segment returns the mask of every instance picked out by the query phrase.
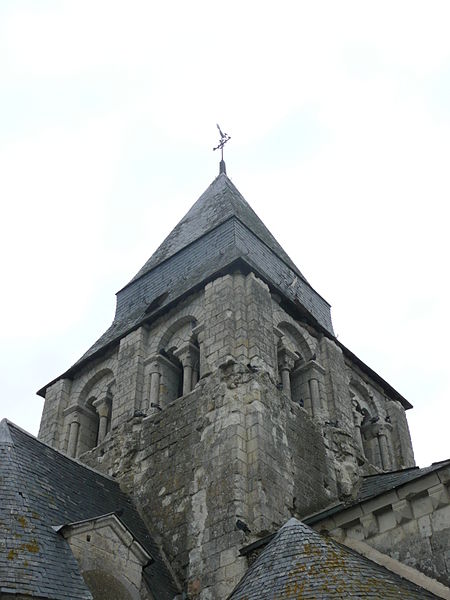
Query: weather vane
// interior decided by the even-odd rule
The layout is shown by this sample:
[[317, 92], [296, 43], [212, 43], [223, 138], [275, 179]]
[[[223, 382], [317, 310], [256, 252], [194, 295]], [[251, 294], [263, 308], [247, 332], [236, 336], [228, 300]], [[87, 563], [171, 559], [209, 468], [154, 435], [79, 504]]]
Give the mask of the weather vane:
[[223, 149], [224, 145], [232, 138], [226, 133], [223, 133], [219, 125], [217, 123], [217, 127], [219, 131], [220, 135], [220, 141], [218, 145], [214, 148], [213, 149], [214, 151], [220, 149], [221, 151], [221, 168], [222, 166], [222, 162], [224, 166], [223, 153]]

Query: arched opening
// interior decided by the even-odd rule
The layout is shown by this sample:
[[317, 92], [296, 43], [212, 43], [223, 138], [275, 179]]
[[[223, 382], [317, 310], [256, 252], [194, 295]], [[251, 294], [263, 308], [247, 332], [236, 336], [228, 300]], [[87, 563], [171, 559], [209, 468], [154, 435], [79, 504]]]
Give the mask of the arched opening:
[[388, 430], [386, 425], [380, 417], [375, 403], [366, 388], [358, 382], [352, 381], [350, 387], [354, 422], [356, 434], [356, 438], [363, 455], [367, 462], [376, 467], [383, 470], [388, 470], [392, 467], [390, 444], [388, 437]]
[[149, 406], [150, 410], [154, 408], [161, 409], [167, 404], [184, 395], [188, 394], [198, 382], [200, 373], [200, 346], [197, 335], [192, 331], [197, 325], [197, 321], [191, 317], [184, 317], [171, 325], [161, 338], [161, 344], [156, 355], [150, 358], [148, 372]]
[[308, 344], [300, 332], [292, 324], [282, 322], [276, 330], [279, 339], [277, 347], [278, 381], [284, 393], [307, 410], [310, 416], [321, 420], [325, 418], [327, 413], [326, 400], [323, 377], [324, 369], [319, 365]]
[[115, 384], [113, 373], [107, 368], [93, 375], [80, 392], [77, 403], [66, 409], [67, 413], [66, 425], [68, 430], [67, 452], [72, 456], [78, 456], [92, 449], [101, 443], [111, 428], [111, 416]]
[[98, 442], [98, 436], [100, 419], [95, 407], [93, 404], [96, 400], [95, 396], [91, 396], [86, 403], [86, 409], [87, 409], [82, 430], [82, 440], [83, 444], [87, 450], [94, 448]]
[[181, 397], [183, 393], [183, 367], [179, 358], [175, 355], [176, 347], [172, 347], [167, 351], [161, 350], [161, 354], [166, 357], [170, 364], [166, 364], [163, 370], [162, 378], [167, 390], [166, 395], [166, 401], [169, 402]]
[[99, 570], [90, 570], [82, 573], [84, 579], [95, 600], [134, 600], [140, 597], [130, 593], [124, 585], [117, 578], [110, 574]]

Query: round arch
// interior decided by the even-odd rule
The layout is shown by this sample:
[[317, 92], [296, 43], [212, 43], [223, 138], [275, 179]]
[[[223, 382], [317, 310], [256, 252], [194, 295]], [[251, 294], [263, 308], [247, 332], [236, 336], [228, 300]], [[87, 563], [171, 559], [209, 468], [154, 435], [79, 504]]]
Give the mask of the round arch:
[[[88, 380], [84, 385], [79, 394], [78, 404], [85, 405], [86, 403], [92, 395], [95, 387], [100, 388], [95, 392], [107, 391], [108, 387], [114, 384], [115, 378], [114, 374], [111, 369], [107, 368], [102, 368], [91, 376]], [[101, 387], [97, 385], [101, 382], [103, 384]], [[102, 380], [106, 380], [103, 382]]]
[[277, 327], [281, 332], [287, 336], [289, 340], [293, 343], [294, 347], [299, 351], [303, 359], [307, 362], [312, 359], [314, 353], [310, 346], [298, 328], [293, 324], [285, 320], [278, 323]]
[[83, 577], [93, 596], [93, 600], [139, 600], [140, 597], [138, 593], [134, 593], [128, 588], [118, 579], [109, 573], [99, 570], [90, 570], [82, 573]]
[[[160, 337], [156, 346], [156, 350], [165, 349], [171, 340], [179, 333], [181, 338], [182, 334], [181, 335], [181, 330], [186, 330], [185, 336], [189, 339], [184, 339], [185, 342], [190, 341], [189, 337], [192, 337], [192, 333], [187, 326], [190, 326], [191, 330], [197, 326], [198, 322], [196, 318], [192, 315], [186, 315], [179, 318], [172, 323], [168, 326]], [[186, 333], [190, 334], [186, 336]]]

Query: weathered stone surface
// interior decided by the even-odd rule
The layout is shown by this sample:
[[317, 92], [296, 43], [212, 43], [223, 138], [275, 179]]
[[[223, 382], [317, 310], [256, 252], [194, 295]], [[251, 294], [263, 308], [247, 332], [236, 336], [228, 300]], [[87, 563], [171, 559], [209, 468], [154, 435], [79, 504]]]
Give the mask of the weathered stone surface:
[[[190, 598], [224, 598], [244, 573], [248, 563], [238, 552], [242, 546], [276, 530], [292, 516], [302, 518], [339, 501], [350, 502], [357, 496], [361, 475], [403, 468], [415, 464], [404, 411], [407, 401], [334, 339], [328, 305], [312, 288], [259, 221], [234, 187], [222, 176], [166, 240], [165, 250], [119, 293], [116, 318], [112, 327], [69, 372], [70, 378], [58, 381], [48, 388], [40, 434], [41, 439], [116, 478], [135, 501], [150, 531], [163, 546]], [[419, 504], [380, 508], [369, 520], [354, 522], [346, 528], [362, 539], [382, 529], [384, 535], [399, 523], [407, 525], [410, 508], [418, 519], [427, 515], [428, 508]], [[445, 503], [445, 492], [437, 488], [427, 501], [436, 507]], [[422, 530], [433, 525], [423, 520]], [[201, 229], [191, 218], [201, 219]]]
[[[324, 522], [319, 519], [315, 525], [319, 530], [324, 527], [334, 535], [344, 539], [364, 540], [368, 545], [404, 564], [414, 568], [446, 586], [450, 586], [450, 505], [447, 500], [447, 489], [445, 484], [450, 468], [448, 462], [418, 471], [417, 477], [376, 496], [372, 499], [368, 498], [350, 508], [342, 509], [331, 516], [327, 514]], [[400, 482], [401, 473], [384, 475], [379, 477], [396, 479]], [[409, 476], [414, 476], [414, 470]]]

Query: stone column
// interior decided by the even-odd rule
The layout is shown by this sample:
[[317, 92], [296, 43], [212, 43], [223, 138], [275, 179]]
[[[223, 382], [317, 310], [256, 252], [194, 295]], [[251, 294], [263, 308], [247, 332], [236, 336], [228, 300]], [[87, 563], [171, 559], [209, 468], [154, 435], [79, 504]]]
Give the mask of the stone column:
[[359, 412], [358, 412], [355, 407], [353, 414], [354, 424], [355, 425], [356, 437], [358, 444], [363, 456], [365, 457], [364, 446], [361, 432], [361, 428], [363, 417], [363, 415]]
[[382, 465], [383, 470], [387, 471], [392, 468], [387, 437], [387, 432], [384, 426], [378, 434], [378, 440], [381, 459]]
[[290, 374], [294, 366], [295, 360], [295, 354], [291, 351], [285, 347], [281, 347], [278, 352], [278, 366], [281, 376], [281, 380], [283, 388], [283, 393], [287, 395], [291, 399], [291, 387]]
[[99, 427], [98, 434], [97, 445], [101, 443], [104, 439], [108, 431], [108, 424], [110, 420], [111, 409], [112, 399], [109, 393], [105, 395], [106, 396], [96, 399], [93, 403], [93, 405], [96, 409], [99, 416]]
[[80, 426], [80, 416], [79, 409], [80, 407], [75, 406], [73, 407], [69, 407], [65, 412], [65, 416], [69, 416], [69, 436], [67, 450], [67, 454], [71, 457], [75, 457], [77, 452], [78, 443]]
[[325, 371], [323, 367], [319, 363], [314, 360], [310, 360], [297, 368], [295, 373], [301, 375], [303, 383], [302, 386], [306, 393], [304, 399], [304, 408], [314, 417], [318, 419], [323, 418], [327, 415], [327, 411], [323, 406], [325, 402], [322, 400], [320, 387]]
[[147, 358], [144, 363], [146, 382], [145, 403], [142, 408], [145, 412], [148, 415], [152, 414], [161, 403], [161, 385], [162, 363], [164, 361], [169, 361], [158, 353]]
[[316, 417], [320, 414], [321, 408], [320, 396], [319, 389], [319, 385], [317, 379], [310, 379], [309, 384], [311, 396], [312, 416]]
[[197, 381], [205, 375], [211, 371], [205, 361], [204, 345], [205, 329], [204, 324], [200, 322], [192, 331], [197, 339], [199, 347], [198, 368]]
[[79, 420], [74, 419], [70, 425], [69, 433], [68, 450], [68, 455], [71, 457], [75, 457], [77, 448], [79, 431], [80, 425]]
[[183, 396], [189, 393], [192, 389], [192, 381], [193, 367], [198, 357], [199, 352], [197, 347], [190, 343], [187, 343], [176, 351], [174, 352], [175, 356], [181, 361], [183, 369]]
[[381, 450], [379, 442], [380, 424], [377, 422], [373, 423], [366, 418], [362, 423], [361, 430], [363, 437], [366, 442], [364, 446], [366, 451], [366, 457], [371, 464], [380, 468], [384, 468], [382, 463]]
[[154, 370], [150, 375], [150, 388], [149, 405], [152, 409], [155, 405], [159, 405], [160, 381], [161, 375], [159, 370]]

